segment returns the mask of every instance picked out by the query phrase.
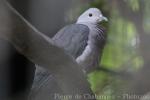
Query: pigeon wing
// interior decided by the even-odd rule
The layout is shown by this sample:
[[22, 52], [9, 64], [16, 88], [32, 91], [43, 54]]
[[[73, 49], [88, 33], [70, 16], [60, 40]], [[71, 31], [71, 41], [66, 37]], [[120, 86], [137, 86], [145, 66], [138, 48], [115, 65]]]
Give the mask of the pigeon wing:
[[57, 33], [56, 34], [53, 38], [55, 45], [56, 45], [66, 50], [66, 52], [67, 52], [72, 56], [75, 58], [76, 58], [81, 55], [87, 45], [88, 38], [89, 34], [89, 30], [88, 26], [80, 24], [72, 24], [67, 26], [66, 26], [63, 28]]

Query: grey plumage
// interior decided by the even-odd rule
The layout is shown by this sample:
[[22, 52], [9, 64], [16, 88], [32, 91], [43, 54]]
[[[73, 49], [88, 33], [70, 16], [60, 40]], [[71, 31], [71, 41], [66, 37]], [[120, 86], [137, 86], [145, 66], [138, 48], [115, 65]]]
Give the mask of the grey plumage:
[[[105, 43], [106, 39], [106, 35], [103, 28], [97, 24], [103, 20], [107, 20], [107, 18], [103, 16], [102, 17], [101, 11], [96, 8], [91, 8], [86, 11], [78, 18], [77, 23], [69, 25], [66, 26], [59, 31], [52, 39], [53, 40], [55, 45], [61, 48], [62, 48], [76, 60], [79, 65], [83, 67], [83, 72], [84, 70], [87, 74], [88, 73], [96, 69], [99, 65], [99, 63], [102, 53]], [[38, 78], [42, 79], [42, 78], [39, 73], [41, 73], [41, 71], [36, 71], [35, 78], [36, 76], [34, 83]], [[47, 87], [51, 87], [51, 83], [55, 83], [56, 82], [54, 78], [50, 78], [52, 79], [51, 81], [47, 81]], [[48, 72], [45, 70], [42, 75], [44, 74], [47, 76], [43, 78], [50, 80], [50, 79], [47, 78], [52, 74], [47, 75]], [[50, 89], [46, 90], [43, 90], [39, 88], [40, 89], [36, 91], [43, 91], [43, 93], [47, 92], [48, 90], [50, 93]], [[38, 87], [37, 84], [38, 83], [35, 83], [33, 87], [34, 87]], [[31, 93], [32, 94], [35, 94], [33, 93], [35, 89], [33, 88], [33, 89]], [[42, 82], [41, 85], [45, 84], [46, 83]], [[37, 69], [38, 70], [39, 70], [38, 66]], [[60, 87], [58, 86], [56, 85], [56, 87]], [[32, 95], [31, 95], [31, 97], [34, 96]], [[56, 91], [59, 92], [59, 91], [60, 90]], [[92, 17], [91, 15], [92, 13]], [[32, 100], [34, 99], [30, 99]]]
[[89, 34], [87, 43], [88, 43], [85, 49], [82, 54], [82, 55], [79, 56], [76, 60], [78, 63], [79, 64], [83, 67], [83, 70], [87, 73], [91, 72], [95, 70], [99, 67], [99, 63], [101, 58], [103, 49], [105, 44], [106, 39], [106, 35], [103, 28], [101, 26], [95, 25], [93, 26], [91, 27], [94, 27], [90, 30], [90, 34]]
[[[90, 30], [89, 27], [85, 25], [81, 24], [73, 24], [66, 26], [63, 28], [54, 36], [52, 40], [54, 41], [55, 45], [56, 45], [61, 48], [65, 49], [66, 52], [70, 54], [73, 58], [75, 58], [80, 65], [82, 65], [83, 69], [87, 72], [91, 72], [92, 71], [98, 67], [98, 65], [101, 55], [105, 42], [106, 38], [106, 34], [104, 34], [104, 29], [101, 27], [97, 25], [93, 25], [93, 28]], [[85, 55], [87, 56], [85, 60], [84, 58], [84, 61], [79, 61], [79, 59], [83, 56], [82, 53], [88, 49], [88, 46], [89, 44], [92, 51]], [[90, 34], [90, 32], [91, 30], [92, 34]], [[91, 43], [88, 43], [89, 42]]]
[[60, 30], [53, 38], [52, 40], [54, 40], [55, 45], [56, 45], [64, 49], [65, 49], [65, 51], [75, 58], [75, 59], [82, 54], [84, 50], [87, 45], [88, 38], [89, 32], [89, 28], [87, 26], [80, 24], [72, 24], [70, 25], [69, 25]]

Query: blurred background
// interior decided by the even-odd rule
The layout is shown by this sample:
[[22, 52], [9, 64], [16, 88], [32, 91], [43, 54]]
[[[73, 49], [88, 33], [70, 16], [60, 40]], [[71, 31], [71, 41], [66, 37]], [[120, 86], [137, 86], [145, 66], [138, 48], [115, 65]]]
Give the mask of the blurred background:
[[[138, 97], [133, 97], [129, 100], [137, 100], [150, 92], [150, 44], [149, 46], [150, 40], [150, 0], [11, 0], [10, 2], [13, 6], [22, 15], [33, 25], [40, 31], [50, 37], [54, 36], [55, 33], [64, 26], [68, 24], [74, 23], [79, 15], [86, 9], [90, 7], [96, 7], [100, 9], [105, 16], [109, 19], [108, 23], [100, 23], [106, 28], [108, 37], [107, 39], [107, 43], [104, 50], [101, 61], [100, 60], [100, 65], [103, 69], [98, 70], [89, 74], [88, 77], [88, 81], [90, 82], [92, 90], [98, 95], [105, 95], [109, 98], [105, 99], [99, 98], [99, 100], [125, 100], [129, 97], [125, 94], [130, 94], [130, 96], [140, 96]], [[20, 88], [22, 91], [22, 88], [28, 86], [27, 84], [22, 84], [19, 88], [17, 84], [21, 81], [19, 77], [20, 77], [20, 70], [25, 73], [21, 75], [25, 77], [24, 79], [33, 77], [34, 67], [30, 61], [17, 55], [19, 55], [15, 49], [9, 49], [9, 56], [7, 52], [5, 56], [3, 53], [0, 58], [3, 58], [6, 56], [12, 59], [5, 59], [10, 65], [8, 66], [15, 66], [16, 69], [11, 70], [11, 77], [13, 74], [15, 78], [11, 81], [14, 83], [12, 93], [20, 93]], [[31, 71], [31, 75], [27, 74], [23, 71], [26, 70]], [[24, 69], [18, 69], [17, 65], [18, 66], [25, 66]], [[13, 59], [17, 59], [14, 65], [9, 62], [14, 62]], [[32, 84], [32, 78], [30, 83], [26, 81], [22, 83]], [[6, 43], [7, 48], [9, 44], [4, 41], [3, 40], [2, 44]], [[4, 45], [0, 45], [0, 48], [4, 48]], [[20, 57], [23, 59], [21, 63]], [[6, 67], [2, 70], [7, 70]], [[4, 59], [0, 59], [2, 63], [3, 60]], [[23, 64], [27, 62], [29, 64]], [[17, 70], [19, 72], [16, 74]], [[28, 66], [32, 66], [32, 68]], [[12, 48], [11, 46], [8, 47]], [[18, 76], [18, 78], [15, 77]]]

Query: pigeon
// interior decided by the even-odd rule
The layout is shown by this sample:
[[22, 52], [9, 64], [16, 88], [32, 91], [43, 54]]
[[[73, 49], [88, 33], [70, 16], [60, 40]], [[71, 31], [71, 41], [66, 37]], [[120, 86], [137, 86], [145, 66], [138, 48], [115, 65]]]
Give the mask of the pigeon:
[[[100, 22], [104, 20], [105, 21], [107, 21], [107, 18], [103, 16], [100, 10], [96, 8], [89, 8], [89, 9], [79, 16], [79, 17], [76, 22], [77, 23], [71, 24], [66, 26], [56, 33], [54, 37], [52, 39], [54, 43], [54, 45], [58, 46], [58, 47], [63, 49], [82, 67], [81, 70], [83, 69], [83, 72], [86, 74], [93, 71], [98, 67], [99, 63], [102, 53], [105, 44], [106, 38], [105, 29], [99, 25]], [[54, 76], [47, 70], [37, 65], [36, 64], [36, 69], [35, 76], [32, 88], [29, 96], [30, 100], [41, 100], [41, 96], [37, 94], [40, 92], [37, 91], [41, 91], [40, 94], [42, 95], [42, 92], [45, 96], [43, 97], [47, 97], [53, 99], [52, 95], [54, 92], [57, 93], [57, 92], [61, 94], [61, 89], [57, 83]], [[56, 91], [53, 91], [53, 89], [54, 87]]]
[[102, 27], [101, 27], [99, 23], [103, 21], [108, 21], [108, 19], [107, 18], [103, 16], [102, 12], [97, 8], [89, 8], [89, 9], [84, 12], [84, 13], [80, 15], [76, 22], [76, 23], [69, 25], [66, 26], [59, 31], [52, 39], [54, 42], [54, 44], [61, 48], [65, 49], [65, 51], [71, 55], [76, 61], [77, 63], [83, 67], [83, 71], [86, 73], [92, 72], [94, 70], [98, 67], [99, 67], [99, 63], [106, 40], [106, 36], [105, 29]]

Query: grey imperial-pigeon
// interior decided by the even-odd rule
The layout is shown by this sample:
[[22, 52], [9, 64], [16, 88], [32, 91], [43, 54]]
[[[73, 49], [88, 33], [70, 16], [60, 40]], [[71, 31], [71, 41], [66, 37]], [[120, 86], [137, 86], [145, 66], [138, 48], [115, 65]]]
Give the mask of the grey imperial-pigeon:
[[[98, 67], [101, 55], [105, 44], [106, 38], [106, 33], [105, 35], [104, 30], [99, 24], [102, 20], [107, 21], [107, 18], [103, 16], [100, 10], [96, 8], [91, 8], [86, 11], [80, 16], [75, 24], [68, 25], [61, 29], [52, 39], [54, 43], [54, 44], [63, 49], [75, 59], [79, 65], [83, 67], [84, 68], [82, 68], [85, 73], [88, 73], [94, 70]], [[53, 94], [54, 93], [53, 88], [55, 88], [55, 93], [61, 93], [61, 87], [59, 90], [59, 85], [57, 84], [57, 80], [55, 80], [55, 77], [49, 71], [37, 66], [36, 67], [36, 71], [33, 86], [31, 90], [30, 98], [33, 98], [30, 100], [40, 100], [42, 93], [44, 94], [44, 97], [50, 98], [53, 100], [53, 97], [49, 94]], [[39, 96], [38, 94], [39, 92], [37, 91], [41, 91], [40, 94]]]
[[104, 48], [106, 37], [106, 33], [104, 33], [104, 29], [98, 24], [102, 21], [107, 21], [107, 18], [103, 16], [100, 10], [96, 8], [90, 8], [87, 10], [80, 16], [75, 24], [73, 24], [66, 26], [59, 31], [53, 38], [55, 44], [60, 47], [66, 50], [66, 52], [73, 56], [73, 58], [75, 58], [78, 64], [79, 64], [83, 67], [83, 71], [88, 72], [90, 72], [97, 68], [99, 63], [103, 48]]

